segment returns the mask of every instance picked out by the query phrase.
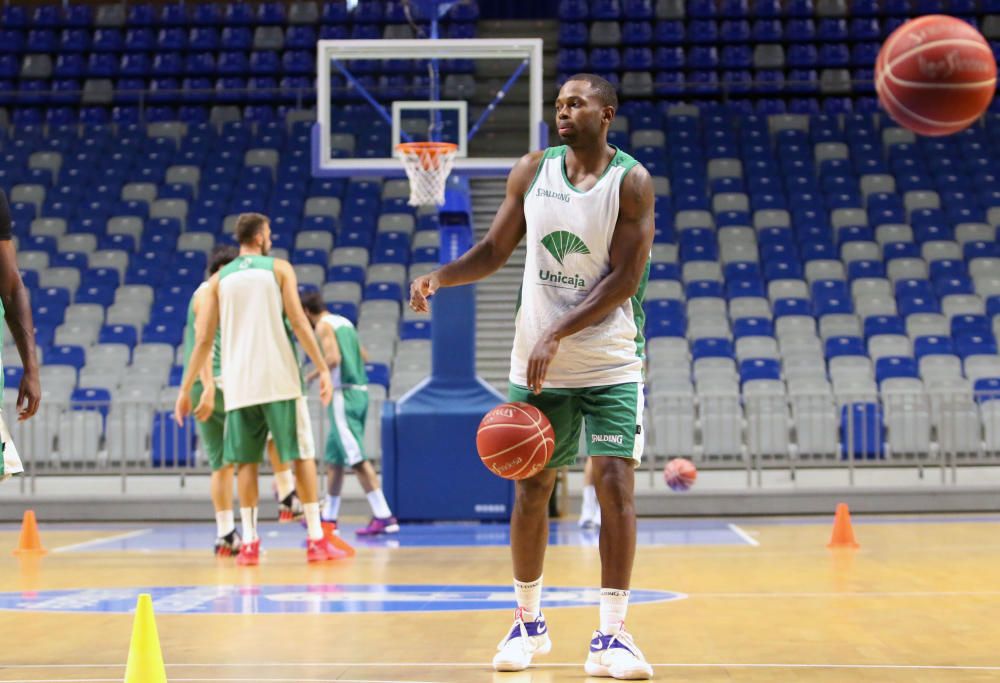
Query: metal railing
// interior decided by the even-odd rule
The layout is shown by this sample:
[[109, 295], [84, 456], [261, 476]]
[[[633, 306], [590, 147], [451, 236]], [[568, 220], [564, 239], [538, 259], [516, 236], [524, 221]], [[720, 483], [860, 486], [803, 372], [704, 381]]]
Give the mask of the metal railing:
[[728, 393], [695, 395], [687, 392], [651, 391], [647, 416], [646, 468], [652, 480], [671, 457], [689, 457], [699, 468], [745, 470], [747, 487], [760, 486], [766, 469], [787, 469], [794, 480], [796, 469], [829, 468], [846, 470], [848, 484], [855, 485], [855, 471], [865, 468], [890, 467], [915, 467], [922, 479], [927, 470], [936, 470], [942, 484], [957, 482], [957, 468], [967, 466], [1000, 465], [1000, 392], [939, 392], [933, 390], [917, 392], [876, 392], [750, 396]]
[[[151, 401], [100, 401], [43, 401], [37, 414], [29, 420], [18, 423], [14, 406], [5, 404], [3, 413], [26, 472], [20, 481], [22, 492], [35, 492], [37, 476], [97, 475], [121, 477], [121, 491], [126, 492], [129, 475], [172, 475], [182, 477], [195, 474], [207, 474], [210, 470], [206, 457], [201, 449], [193, 417], [179, 427], [173, 419], [173, 402]], [[308, 398], [308, 402], [317, 459], [321, 461], [330, 427], [327, 411], [316, 398]], [[380, 458], [381, 399], [371, 399], [364, 446], [368, 456], [377, 463]]]

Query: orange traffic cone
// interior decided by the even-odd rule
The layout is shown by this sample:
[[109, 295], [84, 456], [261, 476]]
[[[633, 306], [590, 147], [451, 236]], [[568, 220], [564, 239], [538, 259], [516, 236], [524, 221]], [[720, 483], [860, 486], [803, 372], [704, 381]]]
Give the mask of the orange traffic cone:
[[830, 541], [827, 545], [828, 548], [858, 548], [859, 546], [855, 539], [851, 522], [849, 509], [847, 503], [839, 503], [836, 509], [834, 525]]
[[41, 555], [48, 552], [42, 547], [38, 527], [34, 511], [29, 509], [24, 512], [22, 526], [17, 547], [13, 552], [14, 555]]

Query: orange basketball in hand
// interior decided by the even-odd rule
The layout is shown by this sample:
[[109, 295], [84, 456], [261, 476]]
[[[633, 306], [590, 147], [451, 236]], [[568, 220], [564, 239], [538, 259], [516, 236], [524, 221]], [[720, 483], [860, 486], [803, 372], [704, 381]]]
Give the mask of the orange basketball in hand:
[[522, 402], [504, 403], [487, 413], [481, 422], [477, 434], [477, 449], [483, 464], [499, 477], [514, 480], [527, 479], [539, 473], [551, 460], [554, 450], [554, 431], [548, 419], [538, 408]]
[[955, 133], [969, 126], [985, 112], [994, 95], [996, 78], [996, 62], [989, 44], [974, 27], [962, 20], [944, 15], [928, 15], [909, 21], [898, 28], [889, 36], [879, 53], [875, 67], [875, 84], [880, 103], [897, 123], [921, 135], [940, 136]]

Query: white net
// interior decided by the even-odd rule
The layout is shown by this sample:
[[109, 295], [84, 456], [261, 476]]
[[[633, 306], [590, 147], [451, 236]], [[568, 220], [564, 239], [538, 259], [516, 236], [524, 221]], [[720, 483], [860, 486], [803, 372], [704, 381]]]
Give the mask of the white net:
[[450, 143], [424, 142], [422, 143], [405, 143], [398, 145], [396, 149], [397, 155], [403, 164], [410, 184], [410, 193], [409, 206], [442, 205], [445, 200], [445, 188], [457, 151], [457, 145]]

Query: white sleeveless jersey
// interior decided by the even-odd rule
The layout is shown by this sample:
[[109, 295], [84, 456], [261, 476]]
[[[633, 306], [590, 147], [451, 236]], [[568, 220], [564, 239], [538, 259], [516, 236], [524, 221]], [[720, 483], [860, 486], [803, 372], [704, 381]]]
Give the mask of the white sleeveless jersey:
[[[637, 162], [619, 149], [593, 188], [584, 193], [572, 186], [565, 172], [565, 146], [546, 149], [533, 182], [524, 198], [526, 225], [526, 263], [515, 322], [516, 330], [511, 360], [510, 382], [526, 386], [528, 360], [537, 341], [552, 324], [581, 302], [610, 270], [610, 248], [619, 213], [619, 191], [624, 177]], [[642, 298], [648, 273], [648, 266], [637, 294], [596, 325], [561, 340], [558, 351], [549, 367], [544, 384], [550, 388], [580, 388], [643, 381], [644, 340]]]
[[274, 258], [262, 256], [240, 256], [220, 271], [219, 292], [222, 373], [227, 411], [250, 406], [298, 398], [303, 396], [301, 376], [291, 337], [291, 330], [286, 324], [281, 293], [274, 270]]

